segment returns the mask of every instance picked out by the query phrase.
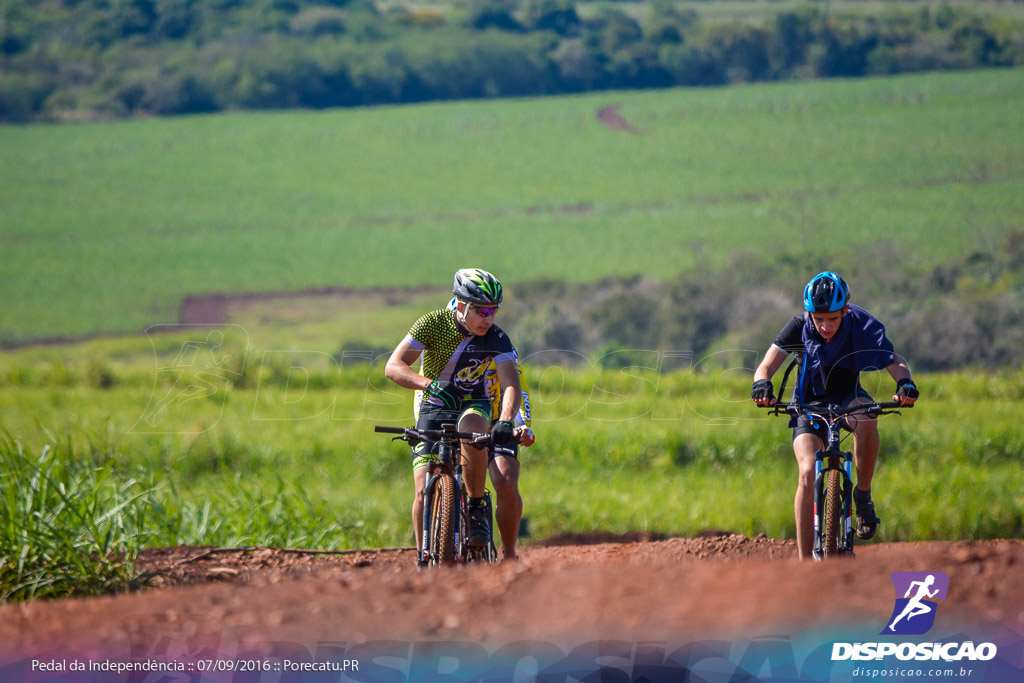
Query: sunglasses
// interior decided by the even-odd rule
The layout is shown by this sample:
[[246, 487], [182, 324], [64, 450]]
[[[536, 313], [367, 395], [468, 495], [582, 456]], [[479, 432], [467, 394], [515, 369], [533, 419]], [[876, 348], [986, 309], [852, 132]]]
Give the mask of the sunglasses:
[[487, 307], [469, 306], [478, 315], [483, 318], [489, 318], [494, 316], [498, 311], [500, 307]]

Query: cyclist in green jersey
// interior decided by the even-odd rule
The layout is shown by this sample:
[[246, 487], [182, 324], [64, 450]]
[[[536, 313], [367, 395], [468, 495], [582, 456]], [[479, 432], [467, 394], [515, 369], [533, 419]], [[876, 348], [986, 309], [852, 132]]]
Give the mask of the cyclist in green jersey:
[[[390, 356], [385, 369], [385, 376], [402, 387], [423, 392], [416, 427], [423, 429], [438, 429], [443, 423], [455, 423], [460, 431], [480, 433], [489, 431], [496, 448], [514, 444], [514, 420], [521, 403], [521, 390], [514, 348], [507, 335], [494, 322], [503, 298], [503, 288], [494, 275], [480, 269], [462, 269], [455, 274], [453, 290], [457, 302], [455, 310], [441, 309], [430, 312], [418, 319]], [[484, 501], [488, 464], [487, 450], [464, 441], [462, 448], [464, 479], [469, 496], [469, 543], [486, 544], [492, 538]], [[421, 526], [427, 458], [435, 444], [423, 443], [414, 448], [414, 496], [412, 516], [418, 551], [423, 543]], [[487, 368], [493, 364], [502, 390], [500, 413], [492, 423], [492, 409], [486, 386]], [[411, 366], [422, 357], [419, 373]]]
[[[519, 446], [530, 447], [537, 441], [531, 427], [532, 417], [528, 391], [522, 376], [522, 371], [516, 354], [516, 367], [520, 379], [521, 403], [514, 420], [515, 444], [492, 449], [488, 469], [495, 495], [495, 517], [501, 540], [503, 560], [518, 560], [517, 545], [523, 510], [523, 504], [518, 485], [520, 468], [519, 457]], [[493, 416], [500, 415], [503, 392], [493, 360], [485, 371], [485, 384]], [[423, 399], [423, 391], [417, 391], [414, 400], [414, 420], [419, 420], [419, 409]], [[458, 298], [452, 298], [445, 307], [449, 310], [457, 310]]]

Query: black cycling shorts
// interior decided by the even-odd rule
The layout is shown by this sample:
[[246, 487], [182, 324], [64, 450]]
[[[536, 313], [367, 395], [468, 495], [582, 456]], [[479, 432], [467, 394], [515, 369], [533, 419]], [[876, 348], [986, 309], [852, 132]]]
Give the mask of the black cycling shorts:
[[[444, 424], [458, 425], [463, 416], [469, 413], [475, 413], [484, 417], [491, 424], [491, 403], [489, 399], [467, 399], [462, 402], [461, 410], [453, 411], [427, 404], [421, 405], [416, 423], [416, 429], [433, 430], [440, 430]], [[431, 453], [436, 453], [437, 442], [421, 442], [412, 448], [414, 470], [427, 465], [430, 460]]]
[[[802, 413], [797, 420], [793, 432], [793, 440], [802, 434], [810, 434], [819, 437], [824, 445], [828, 437], [827, 425], [820, 420], [816, 420]], [[838, 404], [842, 407], [848, 407], [857, 399], [874, 400], [863, 388], [858, 385], [857, 389], [849, 394]], [[848, 425], [844, 419], [840, 423], [842, 430], [851, 431]], [[824, 405], [825, 401], [810, 401], [809, 406], [818, 403]]]

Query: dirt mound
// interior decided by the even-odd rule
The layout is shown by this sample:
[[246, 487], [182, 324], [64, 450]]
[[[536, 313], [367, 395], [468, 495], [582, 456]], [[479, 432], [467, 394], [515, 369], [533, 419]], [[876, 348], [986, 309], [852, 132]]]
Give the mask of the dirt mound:
[[881, 625], [893, 609], [893, 587], [888, 575], [898, 571], [940, 571], [950, 576], [949, 594], [943, 606], [944, 616], [995, 622], [1024, 635], [1024, 541], [880, 544], [860, 546], [855, 559], [817, 563], [797, 563], [792, 542], [714, 532], [703, 537], [564, 545], [559, 541], [525, 547], [520, 563], [417, 572], [412, 549], [400, 548], [333, 553], [267, 548], [224, 549], [184, 547], [143, 551], [139, 565], [157, 576], [152, 589], [129, 595], [0, 606], [0, 640], [9, 651], [36, 652], [43, 648], [69, 647], [80, 653], [132, 652], [175, 634], [221, 643], [316, 643], [338, 639], [348, 642], [411, 638], [467, 639], [496, 646], [511, 639], [558, 642], [616, 638], [637, 639], [744, 633], [752, 634], [821, 628], [839, 619]]

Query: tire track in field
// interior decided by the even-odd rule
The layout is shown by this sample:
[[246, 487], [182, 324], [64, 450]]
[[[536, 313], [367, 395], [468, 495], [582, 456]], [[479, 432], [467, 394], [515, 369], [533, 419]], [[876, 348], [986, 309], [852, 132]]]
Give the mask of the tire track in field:
[[645, 132], [631, 124], [620, 114], [621, 105], [617, 104], [611, 106], [600, 108], [597, 113], [597, 119], [604, 125], [614, 130], [626, 132], [634, 134], [641, 134]]

